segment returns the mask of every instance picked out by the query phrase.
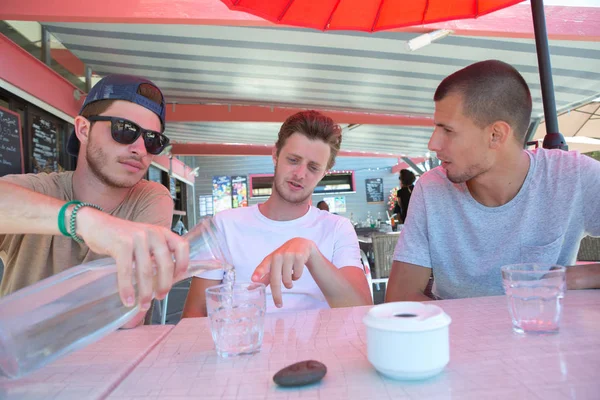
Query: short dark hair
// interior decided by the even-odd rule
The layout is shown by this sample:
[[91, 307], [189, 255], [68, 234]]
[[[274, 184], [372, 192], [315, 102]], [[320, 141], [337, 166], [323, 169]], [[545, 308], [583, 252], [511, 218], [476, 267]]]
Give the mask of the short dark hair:
[[340, 148], [342, 139], [341, 128], [331, 118], [313, 110], [299, 112], [289, 117], [282, 125], [279, 132], [277, 141], [275, 145], [277, 150], [276, 153], [278, 155], [289, 137], [295, 133], [299, 133], [312, 140], [320, 139], [330, 146], [330, 157], [327, 165], [327, 169], [331, 169], [335, 163], [335, 159]]
[[402, 169], [399, 175], [399, 179], [404, 186], [410, 186], [415, 182], [416, 178], [415, 174], [411, 171], [407, 169]]
[[532, 101], [530, 91], [526, 82], [522, 76], [515, 68], [508, 64], [497, 60], [486, 60], [468, 66], [446, 77], [439, 85], [434, 96], [434, 101], [440, 101], [450, 94], [456, 93], [462, 95], [464, 115], [472, 119], [478, 126], [482, 128], [500, 120], [509, 124], [514, 131], [517, 139], [524, 143], [530, 122], [532, 110]]

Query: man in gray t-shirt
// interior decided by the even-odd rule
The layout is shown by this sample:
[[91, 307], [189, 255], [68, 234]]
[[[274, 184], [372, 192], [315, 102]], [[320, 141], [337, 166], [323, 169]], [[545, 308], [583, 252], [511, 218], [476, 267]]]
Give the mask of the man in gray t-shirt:
[[[491, 60], [474, 64], [451, 75], [442, 82], [435, 93], [435, 128], [429, 143], [429, 149], [436, 152], [443, 165], [421, 176], [412, 194], [409, 213], [394, 253], [394, 260], [385, 301], [412, 300], [428, 300], [424, 293], [432, 271], [435, 278], [434, 294], [441, 298], [458, 298], [503, 294], [500, 267], [506, 264], [525, 262], [554, 263], [567, 266], [574, 264], [581, 239], [586, 235], [600, 236], [600, 163], [587, 156], [559, 150], [523, 150], [532, 107], [530, 92], [522, 76], [511, 65]], [[570, 266], [567, 271], [567, 285], [570, 289], [600, 287], [600, 263], [581, 266]]]

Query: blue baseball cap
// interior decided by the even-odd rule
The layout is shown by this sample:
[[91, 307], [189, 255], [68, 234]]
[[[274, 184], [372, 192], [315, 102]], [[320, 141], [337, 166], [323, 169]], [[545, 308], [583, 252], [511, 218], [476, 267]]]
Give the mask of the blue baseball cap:
[[[100, 100], [125, 100], [142, 106], [155, 113], [159, 118], [161, 122], [161, 133], [165, 128], [165, 109], [166, 107], [164, 97], [160, 90], [154, 83], [147, 79], [136, 76], [127, 75], [113, 74], [102, 78], [89, 92], [79, 112], [80, 115], [87, 105]], [[161, 95], [161, 103], [160, 105], [137, 92], [141, 84], [147, 84], [153, 86]], [[68, 153], [74, 156], [78, 156], [80, 146], [80, 142], [73, 130], [67, 142], [67, 149]]]

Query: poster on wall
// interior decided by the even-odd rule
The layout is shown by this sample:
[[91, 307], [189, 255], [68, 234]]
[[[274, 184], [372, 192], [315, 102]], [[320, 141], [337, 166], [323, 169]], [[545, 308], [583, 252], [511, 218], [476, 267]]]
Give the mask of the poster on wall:
[[366, 197], [367, 203], [382, 203], [384, 200], [383, 182], [383, 178], [371, 178], [366, 180]]
[[322, 199], [328, 204], [329, 208], [329, 212], [338, 214], [341, 213], [345, 213], [346, 211], [346, 200], [345, 196], [342, 196], [338, 197], [326, 197]]
[[59, 159], [58, 126], [53, 122], [45, 119], [37, 115], [34, 115], [31, 127], [32, 143], [31, 154], [32, 152], [33, 173], [45, 172], [47, 173], [60, 171], [59, 164]]
[[248, 185], [246, 176], [231, 176], [232, 190], [232, 208], [244, 207], [248, 207]]
[[231, 178], [228, 176], [214, 176], [213, 179], [214, 214], [218, 213], [218, 212], [232, 208], [232, 189]]
[[345, 213], [346, 211], [346, 198], [343, 196], [339, 197], [334, 197], [334, 207], [336, 211], [334, 212], [339, 213]]
[[200, 195], [199, 198], [199, 210], [200, 216], [210, 216], [214, 215], [213, 206], [213, 196], [211, 195]]

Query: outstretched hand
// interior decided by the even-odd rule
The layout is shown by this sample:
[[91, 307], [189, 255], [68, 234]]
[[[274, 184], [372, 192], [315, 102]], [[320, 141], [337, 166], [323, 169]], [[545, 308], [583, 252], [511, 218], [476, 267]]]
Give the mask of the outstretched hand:
[[282, 282], [285, 287], [289, 289], [293, 288], [293, 281], [298, 280], [302, 275], [305, 265], [309, 264], [311, 259], [318, 250], [316, 245], [313, 241], [302, 238], [295, 238], [288, 241], [267, 256], [259, 265], [255, 270], [251, 278], [253, 282], [258, 282], [270, 285], [274, 304], [279, 308], [283, 307], [282, 298], [282, 291], [281, 286]]
[[183, 274], [188, 267], [189, 261], [189, 245], [187, 241], [178, 235], [163, 227], [123, 220], [90, 208], [84, 208], [78, 212], [77, 231], [92, 251], [101, 254], [109, 255], [115, 259], [117, 264], [119, 293], [124, 305], [131, 307], [135, 304], [135, 289], [132, 281], [135, 274], [139, 303], [143, 312], [150, 308], [153, 292], [158, 300], [164, 298], [172, 286], [174, 277]]

